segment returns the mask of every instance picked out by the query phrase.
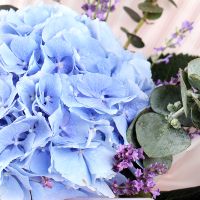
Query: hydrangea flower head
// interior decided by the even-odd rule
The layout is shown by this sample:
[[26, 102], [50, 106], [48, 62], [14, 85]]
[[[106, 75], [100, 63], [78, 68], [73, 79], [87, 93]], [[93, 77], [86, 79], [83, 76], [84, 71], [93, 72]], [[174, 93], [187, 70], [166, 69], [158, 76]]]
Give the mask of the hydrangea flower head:
[[3, 200], [14, 200], [31, 199], [31, 194], [33, 200], [54, 199], [63, 199], [75, 197], [98, 196], [96, 195], [114, 197], [113, 193], [106, 182], [117, 174], [112, 169], [115, 152], [115, 147], [121, 144], [126, 144], [126, 134], [127, 126], [141, 110], [148, 106], [148, 96], [153, 87], [149, 63], [140, 54], [133, 54], [123, 49], [113, 35], [106, 23], [98, 20], [92, 20], [85, 16], [80, 16], [63, 6], [46, 6], [30, 7], [16, 12], [12, 11], [7, 12], [0, 21], [0, 162], [1, 179], [0, 184], [0, 195]]

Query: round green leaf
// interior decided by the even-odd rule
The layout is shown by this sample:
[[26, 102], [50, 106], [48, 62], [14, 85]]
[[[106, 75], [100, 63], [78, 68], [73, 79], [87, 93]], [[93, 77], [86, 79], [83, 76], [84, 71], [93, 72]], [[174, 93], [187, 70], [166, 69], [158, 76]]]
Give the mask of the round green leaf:
[[125, 6], [126, 7], [123, 7], [126, 12], [135, 22], [139, 22], [141, 19], [140, 15], [136, 12], [130, 8]]
[[162, 14], [163, 13], [146, 13], [144, 12], [145, 15], [147, 19], [151, 20], [155, 20], [160, 18]]
[[191, 109], [191, 115], [192, 121], [193, 123], [196, 128], [200, 129], [200, 111], [197, 104], [193, 104], [192, 108]]
[[176, 102], [181, 100], [180, 90], [179, 87], [172, 85], [165, 85], [167, 86], [162, 86], [155, 88], [151, 94], [150, 101], [151, 108], [156, 112], [160, 114], [167, 115], [170, 113], [167, 109], [167, 105], [170, 103], [173, 104]]
[[149, 109], [144, 109], [144, 110], [140, 112], [137, 116], [132, 122], [128, 128], [127, 133], [127, 139], [128, 143], [132, 144], [134, 147], [139, 148], [140, 148], [140, 146], [137, 140], [135, 128], [135, 125], [139, 117], [143, 114], [149, 112]]
[[138, 6], [138, 8], [142, 11], [146, 13], [162, 13], [163, 12], [163, 8], [162, 8], [157, 5], [152, 4], [154, 3], [148, 2], [142, 2], [144, 3], [140, 3]]
[[196, 58], [198, 59], [195, 59], [189, 62], [188, 65], [188, 76], [190, 84], [194, 87], [200, 90], [200, 58]]
[[143, 161], [144, 167], [146, 168], [150, 166], [152, 164], [157, 163], [155, 162], [165, 164], [168, 169], [170, 169], [172, 162], [172, 156], [166, 156], [168, 157], [154, 158], [145, 158]]
[[162, 115], [155, 113], [146, 113], [141, 116], [136, 123], [136, 131], [137, 139], [142, 148], [143, 148], [145, 153], [150, 157], [156, 158], [159, 157], [164, 157], [177, 154], [188, 148], [190, 145], [190, 139], [187, 133], [182, 129], [176, 129], [172, 128], [163, 115]]

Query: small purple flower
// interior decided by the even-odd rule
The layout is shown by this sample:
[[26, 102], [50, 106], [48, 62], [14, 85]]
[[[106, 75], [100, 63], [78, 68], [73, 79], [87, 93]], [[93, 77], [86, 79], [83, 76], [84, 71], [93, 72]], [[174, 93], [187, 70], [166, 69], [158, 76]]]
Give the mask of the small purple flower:
[[117, 153], [114, 158], [115, 159], [115, 163], [114, 167], [115, 171], [119, 171], [118, 172], [122, 171], [122, 170], [133, 166], [133, 164], [132, 163], [138, 160], [143, 159], [144, 159], [143, 150], [141, 148], [139, 149], [134, 148], [131, 144], [127, 145], [120, 145], [117, 151]]
[[156, 190], [151, 191], [151, 195], [152, 194], [154, 199], [156, 199], [156, 197], [160, 195], [160, 190], [158, 189]]
[[98, 18], [101, 21], [106, 21], [109, 14], [109, 13], [114, 11], [116, 7], [116, 5], [119, 1], [120, 0], [115, 0], [113, 3], [113, 0], [97, 0], [90, 3], [85, 3], [82, 5], [82, 9], [84, 10], [86, 15], [92, 19]]
[[158, 47], [156, 48], [155, 46], [154, 50], [157, 52], [161, 52], [165, 50], [165, 47], [161, 46], [162, 47]]
[[186, 22], [185, 20], [182, 24], [182, 28], [181, 26], [182, 30], [188, 31], [191, 31], [193, 28], [193, 22], [190, 22], [186, 20]]
[[140, 178], [143, 174], [141, 169], [136, 169], [135, 174], [136, 178]]
[[165, 43], [163, 46], [156, 48], [154, 48], [155, 52], [155, 55], [151, 58], [155, 58], [153, 59], [153, 63], [162, 63], [164, 62], [165, 64], [169, 63], [169, 59], [173, 56], [170, 54], [164, 58], [160, 59], [161, 55], [165, 53], [166, 50], [172, 48], [177, 48], [175, 47], [180, 46], [183, 40], [186, 36], [186, 33], [191, 31], [193, 28], [193, 22], [185, 21], [184, 21], [179, 29], [174, 33], [171, 36]]
[[145, 183], [141, 180], [135, 180], [134, 181], [133, 180], [134, 186], [137, 192], [141, 192], [139, 191], [143, 190], [144, 184]]

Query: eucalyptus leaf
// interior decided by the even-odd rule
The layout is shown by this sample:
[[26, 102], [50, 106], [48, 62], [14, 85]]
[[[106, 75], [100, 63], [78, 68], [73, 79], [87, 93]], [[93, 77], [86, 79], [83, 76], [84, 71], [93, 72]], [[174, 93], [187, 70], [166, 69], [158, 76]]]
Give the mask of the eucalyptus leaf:
[[197, 97], [193, 96], [193, 99], [197, 105], [200, 110], [200, 101]]
[[182, 102], [186, 118], [187, 116], [188, 118], [189, 110], [191, 105], [190, 101], [191, 103], [191, 98], [189, 97], [188, 96], [187, 92], [190, 87], [187, 74], [185, 71], [181, 70], [180, 71], [180, 78], [181, 94]]
[[126, 7], [123, 7], [126, 12], [135, 22], [139, 22], [141, 19], [140, 15], [136, 12], [130, 8], [125, 6]]
[[143, 48], [145, 45], [141, 38], [138, 36], [134, 34], [129, 33], [127, 34], [129, 38], [130, 37], [131, 37], [130, 41], [133, 46], [139, 48]]
[[190, 84], [195, 88], [199, 89], [200, 91], [200, 58], [196, 58], [198, 59], [195, 59], [189, 62], [188, 65], [188, 76]]
[[176, 8], [177, 6], [177, 5], [174, 0], [169, 0], [170, 4], [171, 2]]
[[144, 150], [144, 151], [148, 156], [149, 157], [157, 158], [164, 157], [172, 155], [174, 155], [183, 151], [189, 147], [191, 143], [190, 139], [187, 133], [182, 129], [174, 129], [167, 121], [164, 116], [156, 113], [146, 113], [141, 116], [136, 123], [136, 131], [137, 139], [139, 143]]
[[167, 168], [168, 169], [170, 169], [172, 162], [172, 156], [166, 156], [168, 157], [154, 158], [145, 158], [143, 161], [144, 167], [146, 168], [150, 166], [152, 164], [156, 163], [160, 163], [164, 164]]
[[122, 27], [120, 28], [124, 33], [129, 34], [129, 32], [126, 28]]
[[149, 112], [149, 109], [144, 109], [144, 110], [140, 112], [134, 120], [133, 120], [128, 128], [127, 133], [127, 139], [128, 143], [132, 144], [134, 147], [139, 148], [140, 148], [140, 146], [137, 140], [136, 136], [135, 125], [139, 117], [143, 114]]
[[167, 115], [171, 113], [167, 110], [167, 107], [169, 103], [173, 104], [176, 102], [181, 100], [181, 96], [179, 87], [178, 86], [170, 85], [165, 85], [167, 86], [162, 86], [155, 88], [151, 94], [150, 99], [150, 103], [152, 110], [160, 114]]
[[199, 129], [200, 129], [200, 112], [199, 108], [197, 104], [193, 104], [193, 105], [191, 109], [191, 115], [192, 121], [195, 127]]
[[163, 13], [146, 13], [145, 15], [147, 19], [151, 20], [155, 20], [160, 18], [162, 14]]
[[156, 5], [150, 2], [142, 2], [144, 3], [140, 3], [138, 6], [138, 8], [142, 11], [146, 13], [162, 13], [163, 12], [163, 8], [162, 8], [158, 5], [156, 3]]
[[16, 11], [17, 10], [19, 9], [14, 6], [10, 5], [0, 5], [0, 10], [8, 10], [12, 9]]

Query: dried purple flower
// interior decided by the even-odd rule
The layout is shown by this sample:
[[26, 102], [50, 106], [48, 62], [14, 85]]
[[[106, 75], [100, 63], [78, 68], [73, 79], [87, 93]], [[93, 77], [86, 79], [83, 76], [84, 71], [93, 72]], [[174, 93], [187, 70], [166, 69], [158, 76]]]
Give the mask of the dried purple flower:
[[186, 36], [186, 33], [191, 31], [193, 28], [193, 22], [185, 21], [184, 21], [179, 29], [174, 33], [171, 36], [165, 43], [164, 45], [160, 47], [154, 48], [155, 52], [155, 55], [152, 56], [152, 60], [154, 64], [163, 62], [167, 64], [172, 56], [171, 54], [167, 55], [165, 58], [160, 59], [161, 55], [164, 54], [167, 49], [172, 48], [177, 48], [175, 47], [180, 46], [183, 40]]
[[136, 160], [144, 159], [143, 150], [141, 148], [137, 149], [135, 148], [130, 144], [128, 145], [120, 145], [117, 151], [117, 153], [114, 158], [115, 160], [114, 170], [118, 172], [122, 171], [122, 170], [133, 166], [133, 162], [138, 161]]
[[98, 18], [98, 19], [102, 21], [106, 21], [108, 17], [109, 13], [114, 11], [117, 3], [120, 1], [118, 0], [95, 0], [91, 2], [89, 0], [88, 2], [83, 4], [82, 7], [83, 11], [84, 10], [86, 15], [92, 19]]
[[[151, 164], [148, 168], [141, 169], [143, 168], [132, 168], [136, 171], [134, 171], [135, 179], [133, 180], [127, 179], [127, 181], [119, 185], [115, 180], [113, 184], [112, 185], [112, 189], [114, 193], [118, 196], [126, 196], [128, 197], [136, 195], [140, 193], [141, 192], [147, 193], [151, 193], [154, 199], [155, 198], [160, 194], [158, 190], [154, 190], [155, 185], [156, 185], [154, 181], [154, 177], [158, 175], [163, 174], [167, 172], [167, 168], [164, 164], [160, 163], [153, 163], [155, 164]], [[131, 144], [127, 145], [120, 145], [114, 158], [115, 160], [114, 169], [118, 172], [122, 171], [124, 169], [132, 167], [134, 162], [144, 158], [143, 151], [142, 149], [138, 149], [134, 148]]]

